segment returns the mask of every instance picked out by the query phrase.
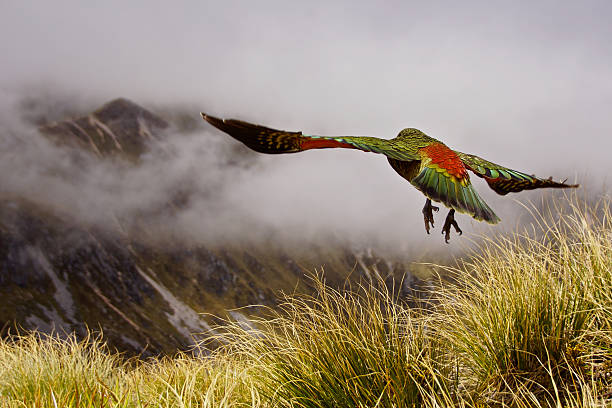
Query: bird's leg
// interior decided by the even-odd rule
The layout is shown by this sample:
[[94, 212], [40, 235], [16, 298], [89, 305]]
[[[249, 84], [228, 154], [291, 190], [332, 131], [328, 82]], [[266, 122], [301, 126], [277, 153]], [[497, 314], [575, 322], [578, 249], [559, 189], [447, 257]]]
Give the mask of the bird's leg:
[[426, 232], [429, 234], [430, 232], [430, 223], [432, 229], [434, 226], [434, 220], [432, 211], [438, 211], [440, 207], [432, 206], [431, 201], [430, 199], [427, 199], [422, 211], [424, 218]]
[[453, 226], [460, 236], [462, 232], [454, 218], [455, 209], [451, 209], [448, 214], [445, 221], [444, 225], [442, 229], [442, 233], [445, 234], [445, 241], [447, 244], [450, 238], [450, 230], [451, 226]]

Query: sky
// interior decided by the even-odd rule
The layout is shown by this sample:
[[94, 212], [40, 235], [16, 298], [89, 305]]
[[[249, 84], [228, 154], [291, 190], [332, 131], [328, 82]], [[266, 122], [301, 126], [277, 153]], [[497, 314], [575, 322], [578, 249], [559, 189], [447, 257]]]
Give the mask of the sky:
[[[325, 135], [367, 135], [392, 138], [404, 127], [415, 127], [455, 148], [531, 174], [577, 182], [598, 189], [606, 186], [612, 146], [612, 24], [612, 4], [608, 1], [472, 1], [300, 2], [278, 1], [155, 1], [55, 2], [5, 1], [0, 4], [0, 104], [2, 125], [21, 133], [21, 139], [38, 137], [16, 119], [14, 108], [24, 96], [43, 99], [52, 117], [65, 111], [85, 113], [110, 99], [124, 96], [154, 111], [173, 106], [197, 116], [200, 110], [221, 117], [233, 117], [278, 128]], [[232, 174], [217, 198], [223, 213], [205, 220], [198, 216], [206, 203], [197, 204], [177, 222], [196, 231], [240, 230], [244, 218], [296, 234], [328, 229], [343, 237], [411, 243], [425, 241], [444, 247], [441, 236], [425, 237], [421, 213], [424, 197], [391, 170], [383, 156], [351, 151], [330, 150], [291, 155], [257, 157], [261, 165], [250, 171]], [[197, 185], [207, 186], [217, 146], [233, 142], [216, 130], [203, 126], [196, 136], [170, 138], [177, 154], [168, 166], [168, 178], [159, 182], [159, 162], [138, 169], [138, 175], [108, 172], [104, 183], [99, 183], [100, 169], [92, 171], [86, 183], [75, 179], [58, 182], [56, 195], [75, 194], [85, 189], [90, 200], [127, 205], [122, 197], [129, 193], [129, 209], [145, 204], [183, 178], [199, 179]], [[67, 159], [38, 140], [36, 149], [16, 150], [5, 130], [0, 155], [23, 156], [9, 181], [6, 168], [0, 176], [1, 183], [15, 185], [14, 174], [25, 171], [32, 174], [27, 192], [50, 180], [37, 179], [34, 162], [46, 161], [49, 166]], [[512, 228], [518, 204], [514, 200], [537, 200], [544, 192], [499, 197], [473, 176], [475, 186], [503, 220], [502, 228]], [[457, 217], [467, 236], [481, 230], [468, 216]], [[132, 193], [134, 183], [150, 187], [140, 195]], [[437, 214], [437, 233], [446, 211]]]

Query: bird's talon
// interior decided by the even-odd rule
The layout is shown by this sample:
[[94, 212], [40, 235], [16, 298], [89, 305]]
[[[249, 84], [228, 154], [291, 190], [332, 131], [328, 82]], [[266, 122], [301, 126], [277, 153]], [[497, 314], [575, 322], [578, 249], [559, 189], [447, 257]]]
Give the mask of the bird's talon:
[[430, 228], [434, 228], [434, 220], [432, 210], [438, 212], [439, 208], [431, 205], [431, 200], [427, 199], [422, 211], [424, 218], [425, 227], [427, 234], [430, 234]]
[[451, 209], [448, 214], [445, 221], [444, 225], [442, 229], [442, 232], [445, 236], [445, 243], [449, 243], [451, 227], [452, 226], [459, 235], [462, 235], [462, 231], [459, 227], [455, 219], [454, 218], [454, 214], [455, 210]]

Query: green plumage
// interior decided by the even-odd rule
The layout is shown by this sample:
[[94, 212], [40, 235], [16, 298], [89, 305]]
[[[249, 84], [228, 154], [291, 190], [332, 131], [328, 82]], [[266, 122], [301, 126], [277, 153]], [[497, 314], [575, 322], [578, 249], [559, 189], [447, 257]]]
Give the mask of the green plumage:
[[429, 198], [435, 201], [444, 202], [447, 206], [460, 212], [467, 213], [477, 220], [482, 221], [486, 221], [494, 224], [500, 221], [499, 217], [492, 210], [480, 197], [473, 188], [471, 183], [464, 185], [456, 182], [431, 168], [426, 168], [410, 181], [415, 186]]
[[[536, 177], [498, 165], [473, 155], [451, 150], [438, 140], [430, 137], [417, 129], [409, 128], [402, 130], [396, 138], [388, 140], [374, 137], [358, 136], [326, 136], [306, 135], [299, 131], [295, 132], [279, 130], [234, 119], [220, 119], [202, 113], [206, 121], [258, 152], [272, 154], [300, 152], [306, 150], [325, 148], [351, 148], [385, 155], [393, 169], [412, 184], [431, 200], [441, 202], [453, 210], [468, 214], [478, 220], [496, 223], [500, 220], [490, 207], [486, 204], [472, 187], [467, 170], [484, 179], [495, 192], [502, 195], [512, 192], [541, 188], [573, 188], [579, 185], [570, 185]], [[447, 241], [451, 224], [460, 232], [452, 216], [452, 210], [445, 225]], [[433, 222], [433, 215], [425, 215], [426, 228], [429, 232], [428, 222]]]

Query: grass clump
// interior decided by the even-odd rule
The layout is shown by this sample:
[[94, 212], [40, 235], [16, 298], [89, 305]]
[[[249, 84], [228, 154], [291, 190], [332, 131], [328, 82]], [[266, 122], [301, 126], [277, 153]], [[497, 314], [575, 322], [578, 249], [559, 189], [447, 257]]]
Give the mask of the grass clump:
[[607, 386], [601, 375], [612, 361], [611, 339], [612, 307], [612, 224], [609, 202], [601, 202], [595, 207], [583, 207], [573, 200], [567, 208], [553, 208], [544, 214], [549, 221], [541, 222], [532, 232], [486, 241], [479, 254], [461, 263], [460, 267], [448, 270], [456, 283], [439, 290], [443, 303], [438, 313], [444, 322], [441, 333], [453, 346], [466, 383], [475, 395], [489, 403], [501, 403], [533, 400], [554, 405], [576, 400], [576, 396], [586, 392], [594, 392]]
[[316, 296], [297, 295], [289, 297], [276, 309], [272, 310], [272, 317], [254, 321], [255, 330], [245, 330], [243, 326], [231, 323], [224, 336], [231, 339], [228, 350], [230, 354], [241, 354], [257, 364], [258, 368], [254, 373], [260, 392], [272, 406], [301, 407], [407, 407], [449, 402], [452, 398], [451, 371], [443, 344], [427, 330], [431, 319], [408, 307], [389, 291], [384, 284], [359, 286], [356, 290], [340, 291], [327, 287], [321, 278], [314, 279]]
[[236, 358], [224, 356], [220, 360], [216, 355], [199, 358], [183, 353], [168, 357], [155, 358], [145, 361], [124, 358], [118, 354], [109, 352], [99, 337], [89, 337], [78, 342], [73, 334], [67, 338], [31, 333], [0, 341], [0, 407], [212, 407], [239, 407], [260, 406], [257, 391], [251, 385], [248, 365]]
[[128, 360], [107, 351], [98, 337], [77, 341], [73, 336], [63, 339], [32, 334], [0, 340], [0, 406], [193, 407], [552, 407], [612, 407], [612, 217], [608, 201], [589, 207], [574, 200], [548, 214], [537, 213], [544, 220], [529, 232], [484, 241], [476, 254], [462, 260], [455, 268], [443, 267], [443, 277], [426, 296], [426, 307], [413, 306], [419, 302], [401, 297], [383, 282], [371, 282], [343, 290], [329, 288], [320, 275], [313, 279], [315, 295], [289, 295], [265, 317], [241, 322], [230, 321], [219, 327], [214, 341], [222, 346], [206, 356], [182, 353], [145, 361]]
[[[74, 334], [62, 339], [57, 336], [32, 333], [26, 335], [16, 335], [7, 340], [0, 341], [0, 402], [5, 403], [12, 401], [17, 406], [110, 406], [121, 406], [124, 399], [121, 383], [125, 375], [120, 356], [107, 353], [104, 345], [99, 337], [88, 337], [78, 342]], [[24, 405], [16, 404], [19, 400]]]
[[252, 364], [240, 360], [237, 356], [215, 355], [197, 358], [189, 354], [180, 353], [176, 355], [149, 360], [132, 369], [126, 378], [133, 405], [138, 406], [175, 407], [243, 407], [260, 406], [259, 392], [254, 388], [251, 377]]

